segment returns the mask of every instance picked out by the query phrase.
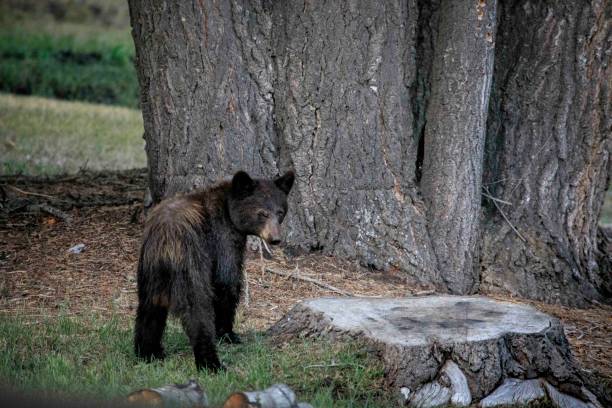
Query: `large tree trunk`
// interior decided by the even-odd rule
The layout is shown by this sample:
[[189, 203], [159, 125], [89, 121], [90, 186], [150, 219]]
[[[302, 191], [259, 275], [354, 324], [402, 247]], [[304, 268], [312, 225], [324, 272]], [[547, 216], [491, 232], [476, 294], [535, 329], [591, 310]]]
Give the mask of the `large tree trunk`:
[[132, 0], [130, 6], [139, 75], [153, 200], [157, 201], [167, 195], [228, 176], [239, 168], [261, 176], [272, 176], [292, 166], [298, 177], [291, 198], [291, 210], [285, 225], [288, 245], [360, 259], [363, 263], [378, 268], [395, 267], [407, 272], [418, 283], [437, 285], [439, 279], [426, 228], [424, 212], [414, 183], [419, 139], [413, 132], [413, 109], [410, 89], [416, 82], [416, 48], [418, 10], [416, 0], [395, 0], [379, 5], [366, 0], [351, 2], [280, 2], [198, 1], [175, 4]]
[[152, 198], [156, 202], [165, 196], [216, 181], [240, 169], [247, 169], [257, 174], [277, 173], [278, 144], [273, 121], [273, 76], [269, 44], [271, 21], [261, 2], [198, 1], [129, 1], [132, 25], [136, 48], [138, 74], [141, 87], [141, 97]]
[[611, 117], [609, 88], [612, 75], [610, 64], [610, 8], [607, 1], [574, 1], [568, 2], [529, 0], [502, 1], [498, 31], [494, 92], [491, 106], [487, 144], [488, 163], [484, 183], [492, 195], [511, 204], [489, 202], [482, 247], [482, 288], [488, 291], [501, 291], [539, 300], [581, 305], [587, 299], [599, 298], [599, 290], [611, 280], [610, 270], [598, 260], [597, 225], [611, 168], [610, 153]]
[[[598, 278], [594, 235], [610, 160], [604, 142], [609, 104], [604, 58], [610, 17], [596, 11], [606, 6], [581, 0], [574, 5], [504, 1], [500, 5], [495, 71], [491, 70], [496, 29], [495, 1], [471, 0], [460, 1], [395, 0], [376, 3], [364, 0], [341, 1], [197, 0], [182, 2], [129, 0], [137, 58], [153, 200], [227, 177], [240, 168], [268, 178], [294, 167], [297, 177], [285, 230], [288, 245], [353, 258], [376, 268], [397, 268], [415, 281], [458, 293], [475, 291], [479, 279], [477, 261], [482, 259], [484, 289], [501, 288], [536, 298], [564, 273], [548, 269], [550, 265], [570, 265], [574, 275], [582, 276], [577, 286], [564, 292], [597, 297]], [[506, 211], [519, 230], [545, 250], [536, 256], [542, 266], [530, 282], [520, 276], [535, 264], [522, 249], [503, 250], [509, 244], [522, 245], [495, 207], [488, 209], [480, 255], [477, 244], [481, 235], [480, 185], [483, 171], [487, 183], [506, 177], [528, 180], [519, 184], [487, 184], [491, 193], [516, 204]], [[556, 164], [556, 177], [535, 168], [541, 164], [528, 159], [535, 148], [552, 145], [541, 157]], [[547, 74], [562, 71], [560, 91], [551, 88], [554, 82]], [[491, 110], [487, 108], [492, 71], [495, 84]], [[555, 45], [555, 65], [543, 58]], [[483, 140], [486, 133], [488, 146], [483, 169]], [[542, 81], [530, 82], [531, 68]], [[547, 208], [555, 213], [540, 223]], [[565, 152], [575, 145], [576, 157]], [[549, 96], [541, 101], [536, 95], [543, 92]], [[547, 23], [534, 28], [526, 22]], [[535, 102], [552, 105], [542, 110]], [[540, 224], [531, 226], [536, 213]], [[515, 264], [503, 269], [509, 258]], [[550, 8], [553, 17], [543, 20]]]
[[275, 90], [279, 134], [282, 141], [281, 160], [294, 168], [299, 176], [293, 197], [287, 237], [290, 244], [320, 249], [343, 256], [358, 258], [365, 264], [378, 268], [398, 267], [423, 282], [437, 283], [439, 279], [426, 228], [424, 213], [414, 183], [419, 139], [413, 132], [413, 102], [410, 93], [417, 76], [416, 33], [418, 12], [416, 0], [398, 0], [379, 3], [363, 0], [350, 2], [314, 2], [288, 1], [278, 2], [273, 14], [273, 28], [277, 78]]
[[478, 264], [477, 249], [480, 237], [480, 210], [483, 157], [490, 89], [493, 75], [494, 45], [496, 18], [496, 1], [467, 0], [442, 2], [437, 40], [434, 53], [430, 101], [427, 110], [424, 146], [424, 156], [422, 188], [427, 210], [428, 226], [439, 269], [448, 289], [453, 293], [463, 294], [473, 292], [478, 284]]

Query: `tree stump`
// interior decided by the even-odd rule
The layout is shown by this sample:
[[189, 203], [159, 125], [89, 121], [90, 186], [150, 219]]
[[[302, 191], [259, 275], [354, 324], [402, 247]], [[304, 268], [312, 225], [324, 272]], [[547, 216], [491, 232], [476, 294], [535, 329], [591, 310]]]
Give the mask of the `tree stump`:
[[428, 297], [396, 298], [321, 298], [300, 302], [283, 318], [269, 329], [269, 334], [283, 340], [293, 337], [315, 337], [324, 336], [335, 340], [350, 339], [363, 341], [382, 358], [385, 368], [385, 377], [388, 385], [398, 391], [405, 404], [417, 407], [466, 406], [476, 402], [481, 406], [494, 406], [549, 398], [556, 406], [579, 407], [601, 407], [594, 395], [589, 391], [573, 357], [559, 321], [527, 305], [505, 302], [481, 297], [433, 296]]

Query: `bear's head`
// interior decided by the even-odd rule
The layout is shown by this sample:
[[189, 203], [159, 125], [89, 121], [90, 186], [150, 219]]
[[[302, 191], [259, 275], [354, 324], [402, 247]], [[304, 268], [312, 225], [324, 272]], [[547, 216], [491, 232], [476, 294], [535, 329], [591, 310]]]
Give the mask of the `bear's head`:
[[287, 212], [287, 197], [294, 183], [294, 173], [290, 170], [282, 176], [273, 180], [253, 179], [244, 171], [238, 171], [231, 180], [230, 197], [228, 203], [230, 217], [235, 228], [244, 233], [258, 236], [271, 244], [280, 244], [280, 226]]

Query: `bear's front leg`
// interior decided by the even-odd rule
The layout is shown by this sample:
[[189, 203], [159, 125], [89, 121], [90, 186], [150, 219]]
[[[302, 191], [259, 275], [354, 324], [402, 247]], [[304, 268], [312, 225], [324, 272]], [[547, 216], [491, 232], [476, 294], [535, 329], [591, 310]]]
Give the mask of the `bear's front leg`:
[[215, 326], [217, 338], [231, 344], [237, 344], [241, 343], [241, 338], [233, 331], [233, 327], [241, 289], [241, 286], [238, 282], [237, 284], [219, 285], [215, 288]]

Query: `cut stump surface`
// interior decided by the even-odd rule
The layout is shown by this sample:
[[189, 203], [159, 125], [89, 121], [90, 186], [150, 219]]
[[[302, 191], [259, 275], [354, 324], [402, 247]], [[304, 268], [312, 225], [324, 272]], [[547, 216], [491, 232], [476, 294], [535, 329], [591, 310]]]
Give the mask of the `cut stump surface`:
[[[574, 360], [559, 321], [527, 305], [499, 301], [484, 297], [433, 296], [404, 298], [321, 298], [304, 301], [295, 306], [286, 316], [269, 329], [269, 334], [281, 340], [293, 337], [316, 337], [323, 336], [338, 340], [353, 339], [365, 342], [383, 359], [387, 384], [399, 391], [406, 404], [413, 406], [428, 407], [449, 405], [464, 406], [486, 400], [486, 406], [504, 405], [511, 401], [524, 403], [529, 400], [550, 398], [554, 403], [558, 396], [551, 396], [551, 390], [572, 397], [573, 406], [595, 407], [599, 404], [589, 391]], [[497, 405], [496, 395], [503, 395]], [[508, 390], [508, 379], [514, 386]]]

